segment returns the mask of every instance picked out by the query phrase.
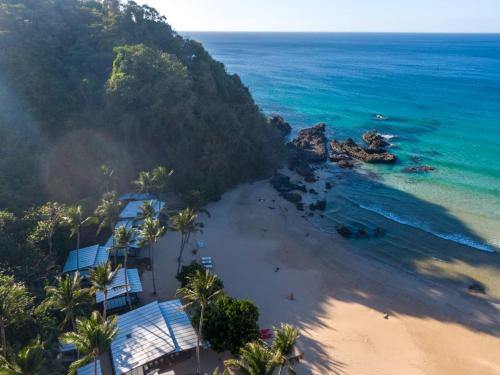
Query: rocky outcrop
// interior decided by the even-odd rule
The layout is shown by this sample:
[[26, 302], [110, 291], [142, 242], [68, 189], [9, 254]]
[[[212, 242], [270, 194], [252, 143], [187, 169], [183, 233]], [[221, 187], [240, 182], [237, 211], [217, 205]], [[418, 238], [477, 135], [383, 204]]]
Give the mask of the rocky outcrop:
[[291, 132], [292, 128], [290, 124], [289, 123], [285, 121], [283, 117], [279, 115], [275, 115], [268, 118], [268, 123], [273, 127], [279, 130], [283, 135], [287, 135]]
[[278, 193], [287, 193], [296, 190], [304, 192], [308, 190], [302, 185], [296, 184], [291, 182], [290, 177], [278, 172], [276, 172], [270, 180], [270, 182]]
[[435, 171], [436, 168], [431, 166], [425, 165], [421, 165], [423, 166], [417, 166], [407, 167], [401, 170], [404, 172], [407, 173], [426, 173], [428, 172]]
[[368, 163], [394, 163], [396, 160], [396, 156], [386, 151], [374, 152], [361, 147], [355, 143], [352, 139], [348, 139], [347, 141], [341, 142], [334, 140], [330, 142], [330, 159], [335, 162], [337, 162], [355, 159]]
[[296, 150], [292, 157], [290, 161], [288, 166], [290, 170], [294, 171], [298, 174], [303, 177], [306, 182], [315, 182], [317, 178], [314, 173], [314, 168], [311, 167], [307, 161], [300, 157], [300, 155]]
[[312, 211], [318, 210], [320, 211], [324, 211], [326, 208], [327, 203], [326, 200], [320, 200], [315, 203], [311, 203], [308, 208]]
[[301, 202], [302, 201], [302, 197], [300, 194], [291, 192], [288, 192], [284, 193], [279, 194], [286, 200], [287, 200], [292, 203], [297, 204]]
[[292, 145], [298, 150], [299, 158], [311, 163], [318, 163], [325, 162], [327, 158], [325, 130], [326, 125], [323, 123], [310, 128], [302, 129], [299, 133], [297, 138], [292, 141]]
[[382, 136], [375, 131], [369, 131], [364, 133], [362, 137], [363, 139], [367, 144], [367, 151], [370, 152], [381, 153], [386, 152], [386, 148], [390, 145]]

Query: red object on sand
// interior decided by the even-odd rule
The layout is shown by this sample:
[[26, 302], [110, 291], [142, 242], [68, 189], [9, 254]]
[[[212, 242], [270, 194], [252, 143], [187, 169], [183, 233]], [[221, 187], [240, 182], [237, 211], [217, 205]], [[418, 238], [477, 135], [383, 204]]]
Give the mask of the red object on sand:
[[273, 334], [273, 333], [271, 329], [261, 329], [259, 333], [260, 339], [265, 340], [272, 338]]

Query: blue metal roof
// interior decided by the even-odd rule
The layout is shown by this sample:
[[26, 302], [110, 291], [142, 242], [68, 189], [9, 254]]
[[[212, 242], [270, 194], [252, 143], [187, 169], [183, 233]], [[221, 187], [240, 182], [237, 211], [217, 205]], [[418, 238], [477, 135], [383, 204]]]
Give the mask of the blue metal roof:
[[196, 347], [197, 341], [197, 335], [193, 327], [190, 319], [183, 309], [180, 299], [173, 300], [159, 303], [159, 306], [169, 328], [176, 347], [176, 351], [185, 351]]
[[[78, 369], [77, 370], [77, 375], [94, 375], [94, 363], [92, 362]], [[102, 375], [100, 360], [97, 360], [97, 373], [98, 375]]]
[[119, 216], [120, 219], [135, 219], [139, 217], [141, 210], [140, 210], [143, 205], [146, 201], [150, 203], [153, 207], [157, 216], [164, 207], [165, 207], [165, 203], [158, 200], [154, 200], [138, 201], [130, 201], [125, 207], [122, 211]]
[[[108, 288], [108, 301], [112, 299], [120, 296], [126, 294], [126, 289], [130, 293], [138, 293], [143, 291], [143, 289], [139, 275], [138, 269], [127, 269], [128, 283], [128, 288], [125, 288], [125, 269], [121, 268], [116, 274]], [[100, 303], [104, 301], [104, 293], [97, 290], [96, 295], [96, 303]]]
[[98, 245], [94, 245], [89, 247], [81, 248], [78, 253], [79, 261], [79, 267], [77, 265], [77, 251], [75, 250], [70, 251], [67, 259], [63, 269], [63, 273], [66, 273], [76, 271], [77, 269], [84, 270], [94, 268], [100, 264], [106, 263], [109, 259], [109, 255], [108, 248]]
[[125, 193], [118, 198], [123, 201], [127, 201], [140, 200], [140, 201], [147, 200], [155, 199], [155, 195], [148, 193]]

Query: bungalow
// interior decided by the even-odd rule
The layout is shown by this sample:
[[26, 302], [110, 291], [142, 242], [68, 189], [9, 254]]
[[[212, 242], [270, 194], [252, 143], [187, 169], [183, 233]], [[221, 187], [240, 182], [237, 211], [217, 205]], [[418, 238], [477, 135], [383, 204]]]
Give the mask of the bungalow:
[[119, 200], [126, 202], [129, 201], [138, 201], [151, 200], [155, 199], [155, 195], [148, 193], [125, 193], [119, 197]]
[[[136, 231], [133, 236], [133, 240], [129, 245], [129, 256], [137, 257], [141, 248], [140, 243], [140, 239]], [[115, 230], [116, 229], [123, 226], [128, 229], [131, 229], [135, 227], [134, 221], [131, 219], [125, 219], [117, 222], [115, 226]], [[107, 241], [104, 246], [107, 247], [112, 248], [114, 245], [113, 235], [111, 235]], [[121, 249], [117, 251], [119, 256], [124, 256], [124, 251], [125, 250]]]
[[[139, 275], [138, 269], [127, 269], [128, 283], [128, 287], [126, 287], [125, 276], [125, 269], [121, 268], [116, 274], [108, 288], [108, 292], [107, 309], [110, 311], [116, 310], [127, 306], [126, 294], [127, 290], [132, 301], [133, 302], [137, 300], [137, 294], [143, 291], [143, 289]], [[96, 303], [102, 303], [104, 300], [104, 292], [96, 291]]]
[[130, 219], [134, 220], [136, 219], [140, 219], [141, 208], [145, 202], [149, 202], [154, 209], [156, 218], [158, 217], [161, 211], [165, 207], [165, 203], [155, 199], [150, 200], [140, 201], [132, 201], [128, 202], [124, 209], [122, 211], [119, 216], [120, 219]]
[[182, 354], [191, 355], [191, 351], [196, 347], [197, 336], [188, 316], [182, 308], [181, 301], [177, 299], [160, 303], [156, 301], [119, 316], [117, 326], [118, 332], [111, 345], [111, 353], [113, 366], [116, 374], [136, 375], [147, 373], [166, 365]]
[[[73, 250], [69, 253], [65, 264], [63, 268], [63, 273], [67, 273], [72, 274], [78, 270], [79, 270], [82, 277], [88, 277], [90, 273], [90, 270], [98, 266], [107, 262], [109, 258], [109, 249], [106, 247], [98, 245], [91, 246], [79, 249], [77, 257], [77, 251]], [[79, 258], [78, 264], [77, 263], [77, 258]]]

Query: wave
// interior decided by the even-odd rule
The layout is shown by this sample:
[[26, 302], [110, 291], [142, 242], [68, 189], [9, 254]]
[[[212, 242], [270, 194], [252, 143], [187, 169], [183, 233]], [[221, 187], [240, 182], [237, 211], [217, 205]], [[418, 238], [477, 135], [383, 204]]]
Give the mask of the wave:
[[447, 240], [471, 247], [486, 252], [494, 252], [490, 245], [478, 242], [471, 238], [459, 233], [447, 234], [435, 231], [426, 223], [413, 219], [404, 218], [392, 212], [388, 211], [376, 206], [369, 206], [358, 204], [361, 208], [378, 214], [388, 219], [414, 228], [419, 229], [438, 237]]
[[386, 140], [390, 140], [396, 138], [398, 138], [398, 135], [392, 134], [383, 134], [379, 133], [380, 136]]

